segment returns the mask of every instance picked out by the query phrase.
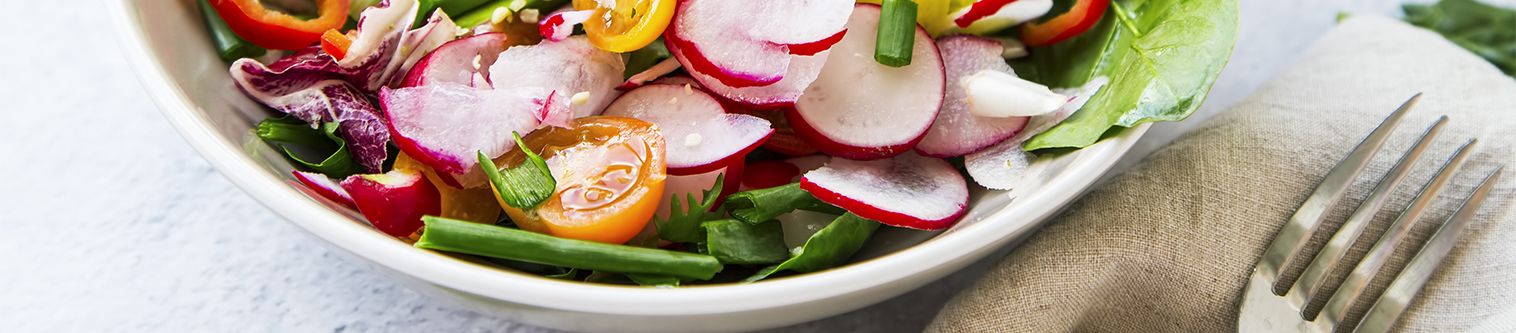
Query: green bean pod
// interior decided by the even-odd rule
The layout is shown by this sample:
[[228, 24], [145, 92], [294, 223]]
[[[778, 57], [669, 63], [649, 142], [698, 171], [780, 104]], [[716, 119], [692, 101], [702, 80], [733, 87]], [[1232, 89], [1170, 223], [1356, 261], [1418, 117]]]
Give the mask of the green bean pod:
[[658, 274], [703, 280], [711, 278], [722, 269], [722, 264], [714, 257], [707, 255], [560, 238], [522, 230], [431, 216], [427, 216], [422, 218], [425, 224], [422, 235], [414, 245], [419, 248], [516, 260], [542, 264], [592, 270], [640, 274]]

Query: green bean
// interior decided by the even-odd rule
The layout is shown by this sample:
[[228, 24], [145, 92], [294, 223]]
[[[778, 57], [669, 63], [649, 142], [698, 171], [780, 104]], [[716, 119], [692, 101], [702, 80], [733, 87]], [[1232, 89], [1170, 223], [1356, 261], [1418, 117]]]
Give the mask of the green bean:
[[255, 57], [264, 54], [266, 50], [247, 41], [236, 35], [208, 2], [210, 0], [199, 0], [198, 4], [207, 27], [220, 58], [226, 61], [231, 61], [242, 58]]
[[723, 268], [716, 258], [707, 255], [560, 238], [521, 230], [431, 216], [422, 218], [425, 224], [422, 235], [414, 245], [419, 248], [517, 260], [542, 264], [592, 270], [639, 274], [657, 274], [704, 280], [711, 278]]

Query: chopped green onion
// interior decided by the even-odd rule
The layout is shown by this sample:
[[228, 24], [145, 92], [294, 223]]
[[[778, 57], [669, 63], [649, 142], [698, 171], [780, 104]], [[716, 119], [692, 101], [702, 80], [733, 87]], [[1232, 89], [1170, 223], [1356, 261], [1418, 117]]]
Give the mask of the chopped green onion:
[[477, 153], [478, 162], [492, 186], [503, 201], [510, 206], [524, 210], [533, 208], [553, 195], [556, 189], [556, 182], [543, 158], [530, 150], [525, 144], [519, 134], [513, 131], [513, 135], [519, 148], [526, 156], [522, 164], [506, 170], [502, 173], [489, 157], [485, 155], [482, 151]]
[[219, 57], [225, 61], [231, 61], [242, 58], [256, 57], [264, 54], [266, 50], [243, 39], [234, 33], [209, 3], [209, 0], [199, 0], [198, 5], [207, 27], [217, 50]]
[[457, 17], [454, 22], [460, 27], [471, 29], [482, 24], [489, 23], [496, 9], [503, 8], [513, 13], [529, 8], [536, 9], [545, 13], [564, 6], [570, 2], [567, 0], [496, 0], [480, 6], [476, 6], [471, 10]]
[[850, 212], [839, 217], [808, 239], [795, 255], [782, 263], [765, 268], [743, 281], [752, 282], [764, 279], [777, 272], [787, 270], [802, 272], [812, 272], [833, 267], [849, 259], [862, 248], [880, 224], [874, 221], [862, 218]]
[[845, 211], [825, 203], [815, 198], [808, 192], [800, 188], [799, 182], [781, 186], [735, 193], [728, 197], [724, 205], [733, 217], [744, 222], [755, 225], [766, 222], [786, 213], [799, 209], [835, 214], [841, 214]]
[[917, 4], [911, 0], [884, 0], [877, 33], [875, 58], [878, 63], [893, 67], [902, 67], [911, 64], [913, 50], [916, 25]]
[[698, 201], [692, 193], [686, 195], [686, 204], [682, 208], [677, 196], [673, 197], [670, 203], [670, 212], [667, 218], [655, 218], [653, 222], [658, 232], [659, 238], [673, 242], [690, 243], [702, 241], [705, 239], [704, 229], [701, 228], [701, 223], [710, 219], [719, 218], [720, 214], [710, 212], [713, 205], [723, 188], [725, 174], [721, 173], [717, 178], [710, 189], [702, 191], [702, 200]]
[[724, 264], [769, 264], [778, 263], [788, 259], [789, 252], [785, 244], [781, 226], [776, 220], [754, 225], [732, 219], [705, 221], [702, 225], [708, 236], [705, 246], [709, 254], [715, 257]]
[[[359, 165], [355, 164], [347, 148], [346, 142], [335, 133], [339, 123], [331, 122], [321, 124], [319, 129], [297, 119], [287, 117], [266, 119], [257, 124], [255, 134], [265, 141], [278, 146], [289, 159], [309, 169], [323, 174], [329, 177], [340, 179], [362, 171]], [[309, 156], [316, 155], [323, 156], [319, 162], [312, 162], [302, 155]]]
[[425, 215], [422, 219], [425, 224], [421, 236], [414, 246], [418, 248], [477, 255], [574, 268], [634, 274], [665, 275], [702, 280], [709, 279], [722, 269], [722, 265], [714, 256], [561, 238], [522, 230]]

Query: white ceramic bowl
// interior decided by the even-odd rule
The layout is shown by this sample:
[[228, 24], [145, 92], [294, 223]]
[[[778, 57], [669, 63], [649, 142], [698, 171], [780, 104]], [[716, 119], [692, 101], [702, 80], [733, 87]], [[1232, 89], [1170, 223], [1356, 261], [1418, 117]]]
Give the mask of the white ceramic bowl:
[[634, 332], [729, 331], [760, 329], [809, 321], [850, 311], [894, 297], [959, 270], [1036, 227], [1088, 188], [1148, 129], [1144, 124], [1087, 149], [1036, 163], [1043, 175], [1015, 193], [977, 191], [965, 220], [948, 232], [931, 233], [885, 228], [852, 264], [830, 270], [750, 284], [715, 285], [662, 289], [567, 282], [493, 268], [439, 253], [416, 249], [370, 228], [355, 213], [301, 191], [289, 178], [290, 163], [251, 134], [251, 127], [269, 114], [233, 87], [225, 63], [216, 57], [193, 0], [112, 0], [123, 49], [161, 111], [186, 140], [230, 180], [272, 210], [311, 233], [367, 261], [421, 293], [463, 303], [478, 310], [522, 322], [565, 330]]

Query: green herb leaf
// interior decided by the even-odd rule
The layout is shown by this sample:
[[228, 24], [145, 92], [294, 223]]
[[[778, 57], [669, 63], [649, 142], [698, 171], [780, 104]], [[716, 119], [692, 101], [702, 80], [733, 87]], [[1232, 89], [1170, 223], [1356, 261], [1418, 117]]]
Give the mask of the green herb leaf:
[[671, 56], [664, 43], [661, 38], [654, 42], [640, 49], [628, 53], [625, 69], [623, 75], [624, 80], [648, 69]]
[[698, 201], [693, 194], [686, 194], [687, 204], [682, 207], [676, 195], [670, 203], [670, 215], [665, 219], [655, 217], [654, 222], [660, 238], [673, 242], [690, 243], [702, 241], [706, 237], [700, 223], [708, 220], [718, 218], [722, 214], [710, 212], [712, 207], [723, 188], [725, 173], [719, 175], [710, 189], [702, 191], [703, 199]]
[[[361, 167], [354, 162], [347, 148], [346, 142], [335, 133], [339, 126], [336, 122], [322, 123], [318, 129], [295, 118], [283, 117], [265, 119], [258, 124], [254, 133], [263, 140], [280, 147], [283, 152], [289, 159], [306, 168], [334, 178], [340, 179], [361, 172]], [[323, 156], [319, 162], [311, 162], [309, 156]]]
[[1012, 63], [1020, 76], [1052, 87], [1077, 87], [1096, 77], [1108, 77], [1110, 81], [1077, 112], [1064, 122], [1028, 140], [1023, 147], [1028, 150], [1067, 147], [1084, 147], [1094, 143], [1115, 126], [1130, 127], [1152, 121], [1177, 121], [1186, 118], [1200, 106], [1230, 56], [1237, 32], [1237, 2], [1233, 0], [1115, 0], [1097, 25], [1079, 36], [1052, 46], [1030, 50], [1031, 56]]
[[794, 256], [777, 265], [765, 268], [743, 281], [752, 282], [764, 279], [777, 272], [788, 270], [803, 272], [811, 272], [833, 267], [849, 259], [861, 249], [880, 224], [877, 222], [865, 219], [848, 212], [838, 218], [809, 238]]
[[521, 165], [501, 171], [483, 151], [477, 153], [478, 163], [492, 186], [503, 201], [510, 206], [525, 210], [529, 210], [535, 207], [552, 196], [556, 189], [556, 182], [544, 159], [527, 147], [518, 133], [512, 132], [518, 147], [527, 157]]
[[884, 65], [894, 67], [903, 67], [911, 63], [914, 46], [914, 41], [916, 25], [917, 4], [911, 0], [884, 0], [876, 37], [876, 48], [874, 57], [877, 62]]
[[781, 225], [776, 220], [754, 225], [732, 219], [705, 221], [702, 225], [708, 237], [705, 244], [706, 252], [725, 264], [769, 264], [778, 263], [787, 259], [789, 254], [784, 242]]
[[1405, 19], [1408, 23], [1437, 32], [1449, 40], [1492, 63], [1506, 74], [1516, 78], [1516, 10], [1494, 6], [1471, 0], [1443, 0], [1433, 4], [1408, 4], [1403, 7], [1406, 15]]
[[734, 218], [750, 224], [757, 225], [776, 218], [781, 215], [800, 209], [833, 214], [844, 214], [844, 210], [823, 202], [813, 196], [808, 192], [800, 188], [799, 182], [786, 185], [764, 189], [753, 190], [735, 193], [729, 196], [723, 205]]
[[425, 215], [422, 219], [425, 225], [421, 236], [413, 246], [419, 248], [469, 254], [557, 266], [601, 271], [664, 275], [700, 280], [710, 279], [723, 267], [717, 259], [708, 255], [561, 238], [522, 230]]

